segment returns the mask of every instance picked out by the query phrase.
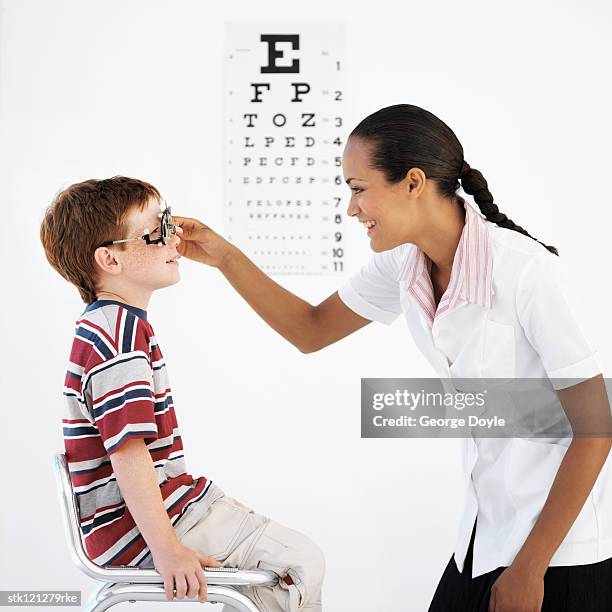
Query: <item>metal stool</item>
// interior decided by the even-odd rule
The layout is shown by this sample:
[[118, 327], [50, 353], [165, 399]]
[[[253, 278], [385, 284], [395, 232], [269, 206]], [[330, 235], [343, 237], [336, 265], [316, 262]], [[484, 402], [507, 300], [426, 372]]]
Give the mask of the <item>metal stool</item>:
[[[175, 599], [171, 602], [167, 600], [164, 590], [162, 577], [156, 570], [125, 566], [115, 567], [97, 565], [87, 557], [82, 541], [76, 497], [72, 488], [66, 456], [63, 452], [54, 455], [54, 470], [56, 477], [65, 531], [71, 555], [76, 565], [88, 576], [103, 583], [92, 594], [82, 609], [88, 612], [100, 612], [126, 601], [157, 601], [171, 603], [187, 602], [191, 603], [199, 601], [194, 598]], [[224, 567], [220, 568], [205, 568], [204, 572], [207, 580], [208, 603], [222, 603], [232, 607], [239, 612], [260, 612], [259, 608], [249, 599], [233, 587], [273, 586], [278, 582], [278, 576], [273, 572], [261, 570], [240, 570], [236, 568]]]

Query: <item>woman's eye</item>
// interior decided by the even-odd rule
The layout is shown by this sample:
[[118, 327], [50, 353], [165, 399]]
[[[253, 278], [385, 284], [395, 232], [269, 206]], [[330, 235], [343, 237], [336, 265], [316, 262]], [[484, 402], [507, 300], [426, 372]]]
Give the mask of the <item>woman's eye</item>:
[[351, 188], [351, 190], [355, 193], [359, 193], [363, 191], [363, 189], [355, 187]]

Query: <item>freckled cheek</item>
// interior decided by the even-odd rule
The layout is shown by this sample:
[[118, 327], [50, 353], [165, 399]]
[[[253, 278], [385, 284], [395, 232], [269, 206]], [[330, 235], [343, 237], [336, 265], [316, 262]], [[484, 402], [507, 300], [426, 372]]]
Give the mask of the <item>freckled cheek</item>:
[[147, 245], [146, 248], [151, 250], [148, 252], [144, 249], [132, 253], [129, 259], [128, 264], [130, 271], [137, 275], [144, 274], [154, 269], [159, 269], [161, 265], [165, 264], [165, 250], [155, 245]]

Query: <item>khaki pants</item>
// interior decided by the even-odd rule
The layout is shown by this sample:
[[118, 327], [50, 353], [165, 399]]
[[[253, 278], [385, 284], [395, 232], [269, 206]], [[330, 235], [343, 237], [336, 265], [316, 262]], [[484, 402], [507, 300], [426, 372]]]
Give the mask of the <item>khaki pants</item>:
[[[324, 556], [318, 546], [306, 536], [257, 513], [234, 498], [224, 495], [214, 501], [199, 521], [192, 528], [179, 538], [183, 544], [201, 554], [215, 558], [225, 566], [233, 566], [243, 569], [261, 569], [274, 571], [280, 578], [276, 587], [238, 587], [240, 591], [257, 605], [264, 612], [293, 612], [300, 611], [321, 612], [321, 591], [325, 568]], [[288, 575], [294, 584], [288, 584], [284, 579]]]

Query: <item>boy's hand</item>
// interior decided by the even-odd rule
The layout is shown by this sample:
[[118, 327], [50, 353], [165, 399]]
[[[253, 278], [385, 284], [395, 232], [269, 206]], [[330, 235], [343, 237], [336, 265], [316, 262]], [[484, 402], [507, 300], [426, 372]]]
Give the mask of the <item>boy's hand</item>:
[[207, 602], [207, 583], [202, 567], [222, 567], [221, 563], [210, 557], [206, 557], [176, 541], [168, 548], [153, 554], [154, 565], [157, 571], [162, 575], [164, 582], [164, 589], [168, 600], [172, 601], [174, 597], [174, 588], [176, 584], [176, 597], [180, 599], [185, 597], [194, 598], [198, 596], [201, 603]]
[[215, 267], [219, 267], [229, 252], [235, 248], [232, 244], [216, 233], [208, 226], [195, 219], [177, 216], [173, 216], [174, 223], [182, 229], [178, 234], [181, 240], [177, 248], [181, 255], [190, 259]]

